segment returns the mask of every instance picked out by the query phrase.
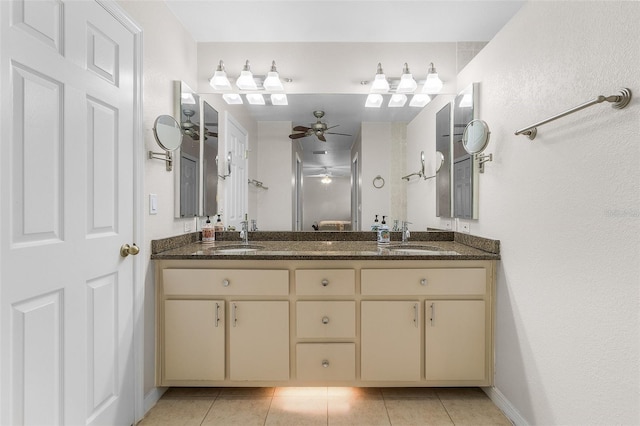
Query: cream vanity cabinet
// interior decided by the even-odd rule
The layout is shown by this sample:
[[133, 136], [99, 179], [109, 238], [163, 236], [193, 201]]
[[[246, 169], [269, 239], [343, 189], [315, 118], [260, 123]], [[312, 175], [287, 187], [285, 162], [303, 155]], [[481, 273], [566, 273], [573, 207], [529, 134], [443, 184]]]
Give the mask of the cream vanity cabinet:
[[362, 316], [361, 355], [362, 380], [407, 381], [417, 381], [424, 380], [438, 386], [467, 384], [485, 385], [491, 383], [492, 349], [492, 267], [488, 267], [361, 269]]
[[495, 260], [306, 260], [286, 259], [264, 260], [194, 260], [162, 259], [157, 261], [157, 327], [156, 376], [158, 386], [490, 386], [493, 373], [493, 301], [495, 270]]
[[284, 270], [194, 269], [180, 268], [160, 269], [162, 290], [159, 294], [158, 330], [157, 372], [159, 384], [168, 386], [193, 385], [229, 380], [246, 381], [285, 381], [289, 379], [289, 272]]

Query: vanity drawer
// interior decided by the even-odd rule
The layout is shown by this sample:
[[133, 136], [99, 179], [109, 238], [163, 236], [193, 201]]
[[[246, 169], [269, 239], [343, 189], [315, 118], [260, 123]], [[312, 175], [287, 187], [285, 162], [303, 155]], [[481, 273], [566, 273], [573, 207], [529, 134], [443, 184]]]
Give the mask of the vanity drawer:
[[439, 268], [431, 269], [362, 269], [361, 274], [361, 294], [367, 295], [484, 295], [486, 291], [486, 270], [482, 268], [459, 268], [453, 269]]
[[356, 332], [356, 324], [355, 301], [297, 301], [296, 306], [297, 321], [297, 338], [355, 338]]
[[355, 295], [355, 270], [351, 269], [322, 269], [318, 270], [312, 269], [307, 270], [295, 270], [296, 294], [301, 295], [315, 296], [336, 295]]
[[321, 381], [328, 380], [355, 380], [355, 343], [303, 343], [296, 345], [296, 354], [297, 378], [300, 380], [317, 380]]
[[289, 292], [289, 270], [246, 270], [224, 269], [163, 269], [163, 286], [164, 294], [169, 296], [178, 295], [192, 296], [227, 295], [287, 296]]

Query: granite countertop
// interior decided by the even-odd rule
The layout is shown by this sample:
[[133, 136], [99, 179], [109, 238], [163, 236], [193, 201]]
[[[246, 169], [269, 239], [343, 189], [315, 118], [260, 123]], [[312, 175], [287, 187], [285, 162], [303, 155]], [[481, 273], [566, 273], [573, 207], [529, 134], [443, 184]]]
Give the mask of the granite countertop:
[[248, 246], [243, 245], [237, 232], [224, 232], [216, 235], [216, 242], [207, 245], [200, 241], [200, 233], [188, 234], [152, 242], [152, 252], [151, 259], [162, 260], [174, 259], [179, 260], [189, 259], [242, 260], [246, 259], [261, 260], [448, 260], [499, 260], [499, 241], [453, 232], [416, 232], [411, 234], [410, 242], [403, 245], [400, 240], [400, 233], [392, 233], [392, 242], [387, 246], [379, 246], [375, 240], [375, 232], [260, 232], [250, 233]]

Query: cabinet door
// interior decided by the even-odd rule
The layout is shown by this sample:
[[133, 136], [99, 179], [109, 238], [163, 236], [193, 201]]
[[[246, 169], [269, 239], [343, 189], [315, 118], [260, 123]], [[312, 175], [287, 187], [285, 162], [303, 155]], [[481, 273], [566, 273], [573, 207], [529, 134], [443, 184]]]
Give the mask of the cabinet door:
[[225, 338], [224, 315], [224, 300], [165, 300], [164, 305], [164, 380], [223, 380], [225, 373]]
[[425, 346], [425, 371], [427, 380], [486, 380], [485, 367], [485, 334], [486, 330], [485, 309], [485, 302], [481, 300], [426, 300]]
[[380, 380], [409, 381], [420, 380], [420, 323], [419, 318], [420, 304], [416, 301], [362, 301], [361, 306], [361, 380]]
[[230, 307], [231, 311], [229, 332], [230, 356], [230, 380], [289, 380], [289, 301], [230, 301]]

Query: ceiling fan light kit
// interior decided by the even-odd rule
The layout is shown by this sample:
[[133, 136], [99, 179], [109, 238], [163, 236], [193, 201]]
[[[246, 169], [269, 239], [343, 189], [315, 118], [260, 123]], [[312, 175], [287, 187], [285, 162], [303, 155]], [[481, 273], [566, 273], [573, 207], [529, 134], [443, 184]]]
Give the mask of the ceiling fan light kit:
[[291, 140], [314, 135], [319, 140], [326, 143], [326, 139], [325, 135], [331, 135], [352, 136], [352, 135], [327, 131], [340, 125], [336, 125], [329, 127], [326, 123], [321, 120], [324, 116], [326, 112], [317, 110], [312, 113], [318, 120], [309, 127], [300, 125], [293, 128], [294, 131], [300, 133], [293, 133], [288, 136]]

